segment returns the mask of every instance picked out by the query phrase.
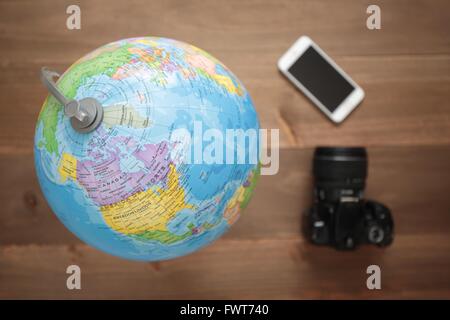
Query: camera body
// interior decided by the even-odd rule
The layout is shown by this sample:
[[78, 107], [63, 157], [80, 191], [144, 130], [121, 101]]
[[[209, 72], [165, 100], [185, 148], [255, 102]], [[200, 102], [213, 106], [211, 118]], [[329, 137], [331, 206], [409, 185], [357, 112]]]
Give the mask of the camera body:
[[313, 170], [315, 179], [314, 194], [314, 206], [307, 211], [304, 223], [306, 235], [314, 244], [329, 245], [342, 250], [348, 250], [353, 249], [360, 244], [367, 243], [383, 247], [392, 243], [394, 226], [390, 210], [382, 204], [374, 201], [364, 199], [365, 182], [367, 175], [367, 153], [365, 148], [355, 147], [347, 148], [317, 147], [314, 155]]

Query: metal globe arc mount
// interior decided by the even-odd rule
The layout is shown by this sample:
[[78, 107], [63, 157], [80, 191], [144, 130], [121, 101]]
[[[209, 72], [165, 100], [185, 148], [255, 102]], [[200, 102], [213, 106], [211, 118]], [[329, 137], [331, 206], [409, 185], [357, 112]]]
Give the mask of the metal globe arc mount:
[[89, 97], [78, 100], [69, 99], [64, 96], [58, 88], [53, 78], [61, 76], [58, 73], [47, 68], [43, 67], [41, 70], [41, 80], [51, 94], [64, 108], [64, 112], [65, 116], [69, 117], [72, 126], [74, 130], [80, 133], [88, 133], [94, 131], [99, 126], [103, 119], [103, 107], [97, 99]]

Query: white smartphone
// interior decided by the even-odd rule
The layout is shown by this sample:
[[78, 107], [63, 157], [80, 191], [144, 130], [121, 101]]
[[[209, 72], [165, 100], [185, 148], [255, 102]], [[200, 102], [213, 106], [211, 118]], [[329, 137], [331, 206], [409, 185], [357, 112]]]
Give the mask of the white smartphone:
[[278, 61], [278, 67], [282, 73], [334, 122], [338, 123], [344, 120], [350, 113], [364, 99], [364, 91], [316, 44], [307, 36], [300, 37]]

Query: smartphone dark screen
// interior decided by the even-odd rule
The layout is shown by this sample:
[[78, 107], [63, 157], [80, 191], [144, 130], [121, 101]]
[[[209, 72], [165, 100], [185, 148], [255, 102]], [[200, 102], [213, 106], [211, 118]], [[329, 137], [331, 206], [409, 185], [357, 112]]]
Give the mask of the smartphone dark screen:
[[312, 47], [310, 46], [288, 70], [289, 73], [293, 76], [314, 96], [332, 113], [355, 88], [331, 65]]

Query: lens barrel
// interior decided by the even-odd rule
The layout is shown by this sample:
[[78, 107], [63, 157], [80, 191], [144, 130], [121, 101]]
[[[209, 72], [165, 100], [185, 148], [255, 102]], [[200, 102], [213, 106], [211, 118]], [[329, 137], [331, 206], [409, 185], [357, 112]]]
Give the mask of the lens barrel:
[[313, 172], [317, 187], [343, 187], [345, 188], [364, 189], [365, 185], [365, 180], [367, 176], [367, 164], [368, 162], [366, 149], [362, 147], [318, 147], [315, 151], [313, 165]]

